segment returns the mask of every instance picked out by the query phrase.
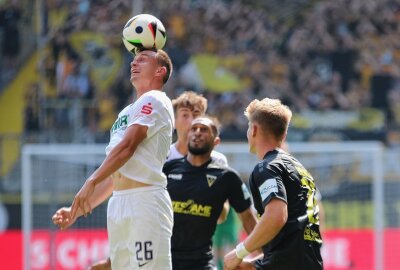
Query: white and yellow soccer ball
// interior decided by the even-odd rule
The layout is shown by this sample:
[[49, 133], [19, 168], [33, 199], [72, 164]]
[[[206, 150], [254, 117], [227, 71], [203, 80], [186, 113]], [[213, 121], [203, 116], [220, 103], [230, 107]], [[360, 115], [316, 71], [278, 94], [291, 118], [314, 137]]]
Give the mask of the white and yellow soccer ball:
[[164, 26], [160, 20], [156, 17], [152, 15], [148, 14], [140, 14], [130, 18], [124, 27], [122, 35], [123, 42], [125, 46], [128, 51], [135, 54], [138, 50], [149, 49], [162, 49], [166, 42], [166, 31]]

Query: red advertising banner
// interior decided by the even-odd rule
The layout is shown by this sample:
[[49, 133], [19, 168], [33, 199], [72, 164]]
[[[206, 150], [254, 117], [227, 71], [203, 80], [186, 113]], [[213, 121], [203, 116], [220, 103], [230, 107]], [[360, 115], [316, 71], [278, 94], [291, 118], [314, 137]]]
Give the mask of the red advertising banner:
[[324, 245], [323, 243], [322, 255], [324, 260], [324, 270], [330, 270], [370, 270], [374, 270], [374, 262], [373, 231], [369, 229], [362, 230], [361, 228], [357, 230], [333, 230], [326, 232], [323, 236]]
[[[32, 233], [31, 250], [31, 270], [48, 270], [52, 269], [65, 270], [75, 270], [86, 269], [93, 262], [97, 261], [106, 257], [108, 253], [108, 247], [107, 234], [105, 230], [98, 229], [94, 230], [79, 230], [55, 231], [35, 231]], [[323, 253], [325, 270], [374, 270], [374, 240], [373, 231], [369, 229], [328, 230], [324, 235]], [[2, 263], [2, 269], [15, 270], [21, 270], [23, 266], [22, 261], [23, 256], [22, 245], [22, 232], [18, 230], [0, 233], [0, 260]], [[384, 254], [385, 270], [398, 270], [400, 263], [400, 229], [385, 229]]]
[[[32, 235], [30, 261], [31, 265], [30, 270], [48, 270], [52, 269], [65, 270], [74, 270], [87, 269], [90, 264], [101, 259], [107, 258], [108, 250], [107, 230], [95, 230], [80, 230], [56, 231], [34, 231]], [[0, 259], [2, 263], [1, 269], [16, 270], [21, 270], [23, 266], [22, 261], [23, 256], [22, 243], [22, 231], [8, 231], [0, 234]]]

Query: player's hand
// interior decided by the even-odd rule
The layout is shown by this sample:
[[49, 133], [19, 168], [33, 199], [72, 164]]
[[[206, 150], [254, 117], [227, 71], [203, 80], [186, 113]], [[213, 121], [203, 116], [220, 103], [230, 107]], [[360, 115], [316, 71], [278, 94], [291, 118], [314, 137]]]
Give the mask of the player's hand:
[[89, 267], [88, 270], [111, 270], [111, 262], [109, 258], [105, 259], [107, 260], [103, 260], [96, 263]]
[[53, 223], [59, 227], [62, 230], [66, 229], [72, 225], [76, 220], [76, 217], [74, 220], [71, 216], [71, 207], [63, 207], [56, 211], [56, 212], [52, 217], [52, 219]]
[[235, 249], [234, 249], [224, 256], [224, 269], [230, 270], [235, 269], [239, 266], [242, 261], [242, 259], [238, 258], [236, 255], [236, 253]]
[[95, 188], [95, 184], [91, 181], [86, 181], [85, 183], [77, 194], [76, 194], [71, 206], [71, 214], [72, 218], [76, 218], [78, 210], [80, 209], [82, 213], [85, 217], [92, 212], [92, 208], [89, 201], [90, 197], [93, 193]]

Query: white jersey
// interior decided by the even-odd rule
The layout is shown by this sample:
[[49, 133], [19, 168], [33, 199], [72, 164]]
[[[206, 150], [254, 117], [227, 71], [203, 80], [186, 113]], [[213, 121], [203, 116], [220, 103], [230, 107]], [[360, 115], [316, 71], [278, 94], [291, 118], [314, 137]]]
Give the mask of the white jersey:
[[[228, 166], [228, 162], [226, 156], [223, 154], [217, 151], [213, 150], [211, 153], [212, 162], [219, 165], [227, 167]], [[179, 152], [176, 147], [175, 143], [170, 146], [169, 153], [167, 159], [167, 161], [184, 157], [184, 155]]]
[[174, 126], [174, 115], [171, 101], [164, 92], [157, 90], [152, 90], [140, 96], [138, 100], [124, 108], [119, 114], [117, 119], [113, 125], [110, 132], [110, 141], [106, 149], [107, 156], [113, 148], [121, 141], [127, 128], [134, 124], [136, 124], [148, 127], [147, 136], [138, 146], [134, 154], [119, 170], [120, 173], [129, 178], [148, 184], [162, 186], [166, 186], [167, 182], [166, 177], [162, 172], [162, 168], [167, 156], [172, 139], [172, 135]]

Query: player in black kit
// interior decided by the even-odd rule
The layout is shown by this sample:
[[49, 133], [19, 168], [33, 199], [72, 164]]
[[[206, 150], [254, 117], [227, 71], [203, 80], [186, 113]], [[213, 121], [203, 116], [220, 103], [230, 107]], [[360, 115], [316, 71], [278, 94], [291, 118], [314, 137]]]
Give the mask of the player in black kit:
[[208, 117], [197, 117], [192, 123], [189, 133], [189, 152], [186, 157], [169, 161], [164, 166], [163, 170], [169, 182], [167, 187], [173, 203], [174, 218], [173, 235], [171, 241], [172, 261], [174, 270], [210, 270], [214, 269], [212, 249], [212, 239], [216, 226], [218, 218], [222, 210], [225, 201], [228, 200], [230, 205], [237, 213], [247, 233], [251, 232], [256, 223], [256, 219], [251, 209], [251, 202], [250, 195], [245, 185], [235, 171], [228, 167], [213, 162], [210, 155], [218, 140], [218, 125], [215, 119]]
[[[255, 207], [261, 218], [251, 234], [233, 250], [224, 257], [225, 269], [258, 270], [322, 270], [323, 266], [320, 251], [322, 241], [319, 229], [319, 211], [316, 196], [316, 188], [313, 178], [305, 168], [291, 155], [280, 149], [281, 144], [285, 137], [292, 114], [289, 108], [281, 103], [280, 100], [266, 98], [260, 101], [256, 99], [250, 103], [245, 112], [249, 122], [247, 136], [250, 149], [261, 161], [256, 165], [250, 177], [249, 183]], [[265, 257], [253, 262], [242, 262], [243, 258], [253, 251], [261, 247]]]

